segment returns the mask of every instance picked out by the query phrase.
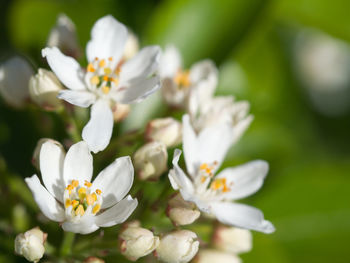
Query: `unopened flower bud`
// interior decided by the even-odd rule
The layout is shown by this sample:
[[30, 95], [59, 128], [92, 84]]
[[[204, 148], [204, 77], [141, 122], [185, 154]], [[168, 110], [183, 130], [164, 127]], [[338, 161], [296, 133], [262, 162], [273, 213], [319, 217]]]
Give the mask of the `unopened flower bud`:
[[47, 236], [47, 234], [43, 232], [37, 227], [16, 236], [15, 243], [15, 252], [20, 255], [24, 257], [29, 261], [34, 262], [38, 262], [43, 256], [45, 251], [44, 244], [46, 240]]
[[215, 231], [213, 237], [213, 243], [214, 247], [220, 250], [231, 253], [236, 254], [247, 252], [252, 249], [252, 235], [250, 231], [245, 229], [241, 229], [236, 227], [219, 226]]
[[125, 119], [128, 115], [130, 111], [130, 105], [128, 104], [124, 104], [116, 103], [113, 108], [113, 114], [114, 120], [115, 122], [119, 122]]
[[168, 203], [167, 214], [167, 215], [175, 225], [185, 225], [192, 224], [195, 220], [199, 218], [200, 214], [200, 212], [196, 209], [196, 205], [193, 203], [184, 200], [182, 197], [180, 193], [178, 193], [170, 199]]
[[63, 88], [58, 79], [54, 73], [48, 70], [40, 68], [35, 76], [31, 76], [29, 83], [29, 89], [30, 95], [32, 100], [40, 106], [48, 110], [55, 110], [62, 106], [62, 100], [58, 99], [57, 96], [58, 94]]
[[167, 165], [168, 156], [166, 147], [162, 142], [154, 142], [148, 143], [143, 146], [139, 149], [138, 149], [134, 155], [134, 166], [141, 180], [153, 179], [157, 179], [162, 173], [166, 171]]
[[39, 170], [40, 170], [40, 154], [41, 148], [44, 143], [48, 141], [50, 141], [58, 146], [62, 148], [62, 149], [64, 153], [64, 149], [62, 145], [57, 141], [47, 138], [43, 138], [38, 141], [33, 154], [32, 160], [32, 164]]
[[215, 262], [222, 263], [241, 263], [241, 259], [235, 255], [228, 253], [212, 249], [204, 249], [199, 251], [193, 262], [196, 263], [211, 263]]
[[147, 229], [139, 227], [137, 224], [128, 224], [126, 228], [123, 230], [119, 236], [120, 242], [120, 250], [122, 254], [130, 260], [135, 261], [139, 258], [147, 255], [151, 253], [159, 244], [159, 237], [153, 235], [153, 233]]
[[79, 44], [77, 39], [76, 30], [75, 26], [71, 19], [64, 14], [60, 14], [57, 19], [56, 25], [51, 29], [47, 42], [47, 46], [51, 47], [55, 46], [62, 50], [64, 54], [77, 58], [80, 54], [80, 49]]
[[92, 256], [91, 256], [87, 258], [82, 262], [85, 263], [105, 263], [105, 261], [99, 258]]
[[123, 60], [126, 61], [132, 58], [139, 50], [139, 43], [138, 39], [134, 33], [133, 33], [129, 30], [127, 39], [124, 50], [123, 55]]
[[34, 72], [31, 66], [23, 57], [16, 56], [3, 63], [0, 67], [0, 93], [5, 101], [5, 102], [14, 107], [19, 108], [23, 107], [26, 103], [29, 98], [29, 81], [30, 77], [34, 74]]
[[146, 129], [146, 140], [151, 141], [158, 141], [162, 142], [168, 147], [172, 147], [177, 145], [181, 143], [182, 139], [182, 126], [180, 122], [174, 119], [169, 117], [170, 118], [163, 118], [155, 119], [149, 122]]
[[190, 261], [194, 257], [198, 250], [199, 245], [199, 241], [197, 241], [197, 236], [194, 232], [187, 230], [179, 230], [170, 233], [161, 238], [160, 244], [156, 250], [155, 254], [158, 259], [164, 262], [171, 263], [185, 263]]

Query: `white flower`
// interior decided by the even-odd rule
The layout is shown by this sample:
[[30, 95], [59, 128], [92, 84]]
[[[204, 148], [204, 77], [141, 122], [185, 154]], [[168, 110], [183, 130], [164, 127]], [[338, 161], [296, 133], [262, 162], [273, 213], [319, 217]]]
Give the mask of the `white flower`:
[[226, 168], [217, 175], [215, 175], [223, 160], [227, 151], [234, 140], [231, 125], [227, 124], [223, 124], [206, 128], [196, 135], [190, 124], [189, 115], [183, 116], [183, 146], [186, 165], [190, 179], [179, 166], [178, 162], [181, 154], [181, 150], [175, 150], [173, 161], [174, 168], [169, 173], [169, 178], [174, 189], [179, 189], [184, 200], [194, 202], [200, 210], [213, 215], [221, 222], [228, 225], [270, 233], [274, 231], [274, 227], [269, 221], [265, 220], [261, 211], [255, 208], [245, 205], [231, 202], [248, 196], [259, 190], [268, 171], [268, 164], [264, 161], [258, 160], [233, 168]]
[[159, 244], [159, 237], [153, 235], [153, 234], [150, 230], [143, 228], [138, 225], [127, 225], [127, 227], [123, 230], [119, 236], [120, 242], [120, 247], [121, 253], [129, 259], [134, 261], [141, 257], [145, 256], [151, 253]]
[[253, 115], [248, 115], [250, 104], [245, 101], [235, 102], [234, 97], [230, 96], [215, 97], [211, 99], [206, 103], [201, 105], [200, 109], [194, 109], [190, 114], [191, 122], [193, 126], [197, 133], [207, 127], [212, 126], [218, 125], [223, 123], [227, 123], [231, 125], [233, 130], [234, 136], [233, 143], [237, 141], [249, 126], [253, 119]]
[[218, 72], [213, 62], [209, 60], [204, 60], [195, 64], [188, 70], [184, 70], [182, 67], [182, 60], [178, 50], [173, 46], [168, 46], [165, 50], [160, 60], [159, 73], [162, 80], [162, 93], [165, 100], [168, 104], [177, 107], [188, 109], [190, 104], [193, 105], [204, 103], [213, 96], [218, 80]]
[[180, 230], [169, 233], [163, 237], [162, 237], [159, 245], [156, 249], [156, 253], [155, 254], [158, 259], [164, 262], [171, 263], [185, 263], [190, 261], [196, 254], [198, 250], [199, 246], [199, 241], [197, 240], [197, 236], [194, 232], [187, 230]]
[[96, 230], [100, 227], [107, 227], [122, 223], [127, 219], [137, 206], [137, 200], [125, 195], [129, 192], [133, 182], [133, 167], [129, 157], [122, 157], [117, 159], [102, 171], [98, 175], [91, 184], [93, 165], [92, 156], [86, 143], [82, 141], [72, 145], [66, 155], [60, 146], [53, 142], [47, 141], [42, 145], [40, 153], [40, 169], [44, 186], [41, 184], [37, 175], [25, 179], [26, 182], [33, 194], [34, 198], [44, 215], [51, 220], [62, 223], [62, 228], [66, 231], [77, 233], [86, 234], [90, 233]]
[[29, 83], [29, 90], [31, 99], [39, 105], [44, 108], [48, 110], [54, 110], [60, 108], [62, 105], [62, 101], [57, 98], [58, 94], [63, 88], [59, 81], [53, 72], [45, 69], [40, 68], [37, 74], [31, 77]]
[[136, 171], [138, 175], [141, 180], [153, 179], [157, 179], [161, 174], [167, 170], [168, 153], [165, 145], [161, 142], [154, 141], [144, 145], [135, 152], [133, 159]]
[[155, 119], [151, 121], [147, 124], [145, 136], [147, 141], [158, 141], [162, 142], [168, 147], [173, 147], [181, 143], [182, 139], [182, 124], [178, 121], [170, 117], [166, 118], [163, 118]]
[[180, 193], [178, 193], [170, 199], [168, 203], [167, 211], [166, 212], [167, 215], [175, 225], [185, 225], [192, 224], [193, 222], [199, 218], [200, 214], [194, 203], [186, 201], [183, 199]]
[[93, 27], [91, 33], [91, 40], [87, 43], [86, 51], [89, 64], [85, 70], [81, 68], [77, 61], [70, 57], [64, 55], [55, 47], [43, 49], [42, 53], [47, 59], [48, 63], [53, 71], [61, 81], [68, 89], [60, 92], [59, 97], [74, 105], [82, 107], [88, 107], [92, 104], [90, 120], [84, 128], [82, 134], [83, 139], [87, 142], [91, 150], [96, 153], [106, 148], [109, 143], [112, 134], [113, 126], [113, 115], [111, 107], [116, 103], [127, 104], [141, 101], [154, 92], [159, 88], [159, 79], [155, 74], [158, 67], [158, 59], [160, 54], [160, 50], [158, 46], [152, 46], [144, 48], [130, 60], [123, 62], [122, 57], [127, 39], [127, 28], [109, 15], [98, 20]]
[[28, 261], [34, 262], [38, 262], [43, 256], [45, 252], [45, 249], [44, 244], [46, 240], [47, 236], [47, 234], [41, 231], [40, 228], [36, 227], [36, 228], [31, 229], [22, 234], [22, 233], [16, 236], [15, 243], [15, 252], [20, 255], [24, 256]]
[[6, 102], [13, 107], [20, 108], [24, 106], [26, 102], [29, 98], [29, 79], [34, 73], [33, 69], [29, 63], [23, 58], [19, 56], [16, 56], [11, 58], [4, 63], [0, 67], [0, 93]]
[[64, 14], [60, 14], [57, 19], [56, 24], [51, 30], [47, 42], [47, 47], [56, 47], [60, 49], [64, 53], [70, 56], [74, 57], [78, 57], [80, 54], [80, 49], [77, 38], [75, 25], [74, 24], [69, 17]]
[[64, 151], [64, 149], [62, 145], [57, 141], [53, 140], [49, 138], [41, 138], [37, 143], [33, 153], [32, 159], [32, 163], [39, 171], [40, 167], [40, 155], [41, 149], [44, 144], [45, 143], [49, 141], [50, 142], [56, 145], [61, 148], [62, 151]]
[[200, 250], [193, 262], [194, 263], [211, 263], [215, 262], [220, 263], [240, 263], [242, 262], [240, 258], [235, 255], [220, 251], [213, 249], [202, 249], [204, 250]]
[[242, 229], [235, 227], [218, 226], [215, 230], [213, 237], [213, 241], [214, 247], [225, 252], [236, 254], [248, 252], [252, 249], [252, 235], [250, 231], [245, 229]]

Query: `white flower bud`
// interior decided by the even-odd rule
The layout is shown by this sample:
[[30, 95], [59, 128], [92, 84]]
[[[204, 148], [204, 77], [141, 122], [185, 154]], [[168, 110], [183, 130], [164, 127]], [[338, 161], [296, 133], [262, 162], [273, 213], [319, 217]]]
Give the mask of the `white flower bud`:
[[146, 140], [151, 141], [158, 141], [162, 142], [168, 147], [173, 147], [181, 143], [182, 139], [182, 124], [178, 121], [174, 119], [169, 117], [170, 118], [163, 118], [155, 119], [149, 122], [146, 129]]
[[197, 236], [194, 232], [187, 230], [179, 230], [170, 233], [161, 238], [160, 244], [156, 250], [155, 254], [158, 259], [164, 262], [171, 263], [185, 263], [190, 261], [194, 257], [198, 250], [199, 245], [199, 241], [197, 241]]
[[57, 96], [58, 94], [63, 88], [58, 79], [54, 73], [48, 70], [40, 68], [35, 76], [31, 76], [29, 83], [29, 89], [30, 95], [32, 100], [40, 106], [48, 110], [55, 110], [62, 106], [62, 100], [58, 99]]
[[241, 263], [241, 259], [235, 255], [219, 251], [212, 249], [202, 249], [204, 250], [200, 250], [193, 262], [196, 263], [211, 263], [215, 262], [220, 263]]
[[114, 120], [115, 122], [119, 122], [125, 119], [128, 115], [130, 111], [130, 105], [128, 104], [124, 104], [116, 103], [113, 108], [113, 114]]
[[91, 256], [87, 258], [82, 262], [85, 263], [105, 263], [105, 261], [99, 258], [92, 256]]
[[130, 260], [135, 261], [139, 258], [147, 255], [151, 253], [159, 244], [159, 237], [153, 235], [153, 233], [147, 229], [138, 226], [133, 224], [129, 224], [121, 233], [119, 236], [120, 242], [120, 250], [122, 254]]
[[0, 66], [0, 93], [6, 102], [13, 107], [20, 108], [24, 106], [29, 98], [29, 81], [30, 77], [34, 74], [34, 72], [30, 64], [26, 60], [19, 56], [15, 56], [4, 63]]
[[58, 146], [62, 148], [63, 152], [64, 150], [64, 149], [62, 145], [57, 141], [47, 138], [43, 138], [38, 141], [33, 154], [32, 159], [32, 163], [39, 171], [40, 169], [40, 154], [41, 148], [44, 143], [48, 141], [50, 141]]
[[181, 195], [182, 194], [178, 193], [170, 199], [168, 203], [167, 214], [167, 215], [172, 221], [175, 225], [185, 225], [192, 224], [195, 220], [199, 218], [200, 214], [200, 212], [196, 209], [196, 205], [193, 203], [184, 200]]
[[77, 39], [76, 30], [75, 26], [71, 19], [64, 14], [60, 14], [57, 19], [56, 24], [51, 30], [47, 42], [47, 46], [52, 47], [56, 46], [61, 50], [67, 55], [77, 58], [80, 54], [80, 49], [79, 44]]
[[20, 255], [24, 256], [28, 261], [34, 262], [38, 262], [43, 256], [45, 251], [44, 244], [46, 240], [47, 236], [47, 234], [43, 232], [37, 227], [36, 227], [24, 233], [17, 235], [15, 241], [15, 252]]
[[137, 36], [129, 30], [128, 33], [128, 35], [124, 50], [123, 55], [123, 60], [126, 61], [132, 58], [139, 50], [139, 42]]
[[214, 247], [220, 250], [231, 253], [236, 254], [247, 252], [252, 249], [252, 235], [250, 231], [245, 229], [241, 229], [236, 227], [219, 226], [214, 232], [213, 241]]
[[153, 179], [157, 179], [161, 174], [167, 170], [167, 165], [168, 155], [166, 147], [163, 143], [154, 141], [156, 142], [151, 142], [146, 144], [137, 150], [134, 156], [134, 166], [141, 180]]

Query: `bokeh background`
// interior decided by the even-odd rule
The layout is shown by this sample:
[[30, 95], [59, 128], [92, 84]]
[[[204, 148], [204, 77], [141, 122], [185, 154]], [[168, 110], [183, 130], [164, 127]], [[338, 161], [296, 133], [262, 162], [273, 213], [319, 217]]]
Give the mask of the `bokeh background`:
[[[251, 126], [238, 144], [232, 148], [224, 166], [234, 165], [257, 158], [267, 160], [270, 164], [270, 171], [263, 189], [245, 201], [263, 210], [266, 217], [275, 224], [277, 231], [271, 235], [255, 233], [253, 251], [242, 256], [243, 262], [296, 263], [328, 262], [339, 263], [350, 262], [350, 139], [350, 0], [136, 0], [132, 1], [96, 0], [18, 0], [12, 1], [2, 0], [0, 12], [1, 29], [0, 56], [1, 62], [13, 54], [21, 54], [27, 57], [35, 67], [46, 66], [40, 51], [45, 45], [49, 31], [54, 24], [59, 13], [66, 13], [75, 22], [80, 43], [83, 48], [90, 37], [90, 28], [96, 20], [106, 14], [111, 14], [128, 26], [138, 35], [142, 45], [159, 44], [164, 47], [168, 44], [175, 44], [182, 52], [186, 67], [203, 58], [213, 59], [220, 70], [220, 80], [217, 94], [230, 95], [251, 101], [251, 111], [255, 118]], [[23, 262], [21, 258], [9, 254], [13, 246], [13, 240], [7, 228], [10, 223], [16, 231], [23, 231], [32, 226], [33, 221], [17, 219], [35, 217], [37, 208], [21, 178], [32, 175], [35, 171], [30, 162], [37, 139], [50, 135], [59, 140], [64, 138], [64, 127], [55, 114], [32, 109], [21, 111], [11, 109], [0, 101], [0, 178], [1, 182], [0, 203], [0, 262]], [[150, 101], [136, 107], [121, 129], [140, 127], [152, 116], [156, 116], [162, 106], [155, 95]], [[19, 193], [12, 196], [9, 192]]]

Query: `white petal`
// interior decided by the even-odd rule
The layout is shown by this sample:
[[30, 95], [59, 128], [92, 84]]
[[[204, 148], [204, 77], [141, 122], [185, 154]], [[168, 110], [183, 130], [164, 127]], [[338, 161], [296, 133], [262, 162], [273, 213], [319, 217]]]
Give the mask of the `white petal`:
[[103, 199], [102, 208], [106, 208], [111, 206], [122, 200], [129, 191], [133, 183], [134, 175], [134, 171], [132, 163], [130, 157], [126, 156], [117, 159], [111, 164], [102, 171], [99, 174], [94, 181], [92, 188], [102, 190]]
[[123, 64], [121, 68], [120, 78], [120, 82], [123, 83], [128, 81], [132, 79], [141, 77], [146, 78], [155, 73], [158, 68], [159, 64], [159, 59], [161, 51], [159, 46], [149, 46], [144, 48], [131, 59]]
[[172, 185], [173, 184], [176, 183], [176, 184], [184, 193], [183, 197], [184, 199], [188, 199], [189, 197], [188, 196], [193, 194], [194, 190], [194, 189], [193, 185], [191, 181], [186, 175], [183, 170], [179, 167], [178, 163], [181, 153], [182, 152], [178, 149], [177, 148], [174, 152], [172, 163], [174, 167], [173, 172], [169, 173], [169, 179], [173, 181]]
[[46, 141], [42, 146], [40, 152], [40, 169], [43, 182], [46, 188], [50, 193], [52, 195], [59, 201], [63, 202], [63, 192], [65, 187], [63, 179], [63, 166], [65, 154], [62, 148], [58, 145], [50, 141]]
[[101, 214], [97, 216], [95, 221], [97, 226], [103, 227], [107, 227], [122, 223], [128, 218], [135, 209], [136, 208], [138, 203], [136, 199], [132, 199], [130, 195], [128, 195], [128, 196], [118, 203]]
[[86, 49], [88, 61], [93, 61], [96, 57], [100, 59], [107, 59], [111, 56], [113, 58], [112, 67], [116, 66], [121, 58], [127, 39], [127, 29], [124, 25], [120, 23], [111, 15], [107, 15], [97, 20], [93, 27], [91, 31], [91, 39], [88, 43]]
[[197, 171], [198, 162], [197, 141], [197, 136], [190, 122], [190, 119], [188, 114], [184, 115], [182, 119], [183, 126], [183, 144], [184, 156], [187, 170], [191, 176], [195, 175]]
[[95, 223], [95, 219], [94, 216], [83, 216], [79, 221], [74, 223], [74, 222], [65, 221], [62, 225], [63, 230], [65, 231], [82, 234], [87, 234], [91, 233], [95, 231], [99, 228]]
[[209, 205], [211, 205], [211, 211], [216, 217], [219, 221], [225, 224], [242, 228], [247, 229], [254, 230], [266, 233], [271, 233], [275, 231], [275, 228], [272, 223], [264, 219], [263, 213], [260, 210], [253, 207], [241, 204], [226, 202], [213, 202]]
[[226, 199], [232, 199], [234, 200], [244, 198], [251, 195], [259, 190], [263, 184], [263, 183], [268, 171], [268, 163], [264, 161], [260, 160], [256, 160], [233, 168], [227, 168], [225, 169], [217, 175], [217, 178], [226, 178], [228, 186], [231, 190], [222, 196]]
[[87, 91], [82, 91], [68, 90], [64, 90], [59, 93], [58, 98], [62, 99], [72, 104], [77, 106], [86, 108], [87, 107], [94, 103], [96, 101], [96, 97], [94, 93]]
[[28, 62], [21, 57], [17, 56], [6, 61], [0, 68], [0, 93], [4, 98], [7, 103], [15, 107], [21, 108], [25, 104], [25, 100], [29, 98], [29, 80], [32, 75], [34, 75], [34, 71]]
[[61, 222], [65, 219], [65, 215], [64, 211], [62, 207], [55, 199], [41, 184], [37, 176], [33, 175], [32, 177], [28, 178], [25, 179], [25, 180], [33, 195], [35, 200], [43, 214], [49, 219], [57, 222]]
[[212, 61], [208, 60], [204, 60], [195, 64], [191, 67], [190, 74], [191, 89], [189, 94], [188, 111], [192, 114], [196, 114], [200, 107], [206, 104], [213, 97], [218, 81], [218, 71], [215, 65]]
[[49, 65], [52, 70], [57, 76], [62, 83], [68, 88], [72, 90], [85, 90], [86, 88], [82, 78], [83, 73], [81, 68], [78, 62], [74, 59], [61, 53], [61, 52], [56, 46], [51, 48], [44, 48], [42, 51], [42, 56], [46, 58]]
[[173, 78], [177, 72], [182, 66], [182, 59], [180, 54], [177, 48], [176, 47], [171, 45], [166, 47], [162, 55], [160, 60], [159, 71], [161, 78]]
[[64, 172], [63, 170], [65, 184], [67, 185], [71, 183], [71, 180], [78, 180], [82, 185], [86, 179], [89, 183], [92, 177], [93, 169], [93, 160], [87, 144], [83, 140], [71, 146], [66, 155], [64, 163]]
[[105, 149], [108, 145], [110, 141], [112, 134], [114, 121], [113, 120], [113, 115], [108, 101], [98, 100], [91, 108], [91, 114], [90, 119], [86, 126], [85, 126], [83, 130], [82, 135], [83, 140], [87, 142], [89, 146], [90, 150], [96, 153]]
[[143, 100], [147, 97], [152, 94], [160, 88], [160, 81], [158, 76], [154, 76], [149, 78], [143, 77], [135, 78], [130, 80], [126, 83], [120, 85], [120, 88], [114, 92], [112, 91], [111, 95], [115, 101], [124, 104], [129, 104], [135, 102], [139, 102]]
[[196, 136], [193, 128], [190, 123], [189, 116], [185, 115], [183, 118], [183, 146], [186, 164], [188, 170], [191, 176], [194, 176], [199, 166], [204, 163], [210, 163], [218, 162], [213, 171], [214, 172], [219, 168], [221, 164], [224, 159], [227, 152], [231, 146], [233, 141], [232, 125], [224, 123], [213, 126], [208, 127], [204, 129]]

